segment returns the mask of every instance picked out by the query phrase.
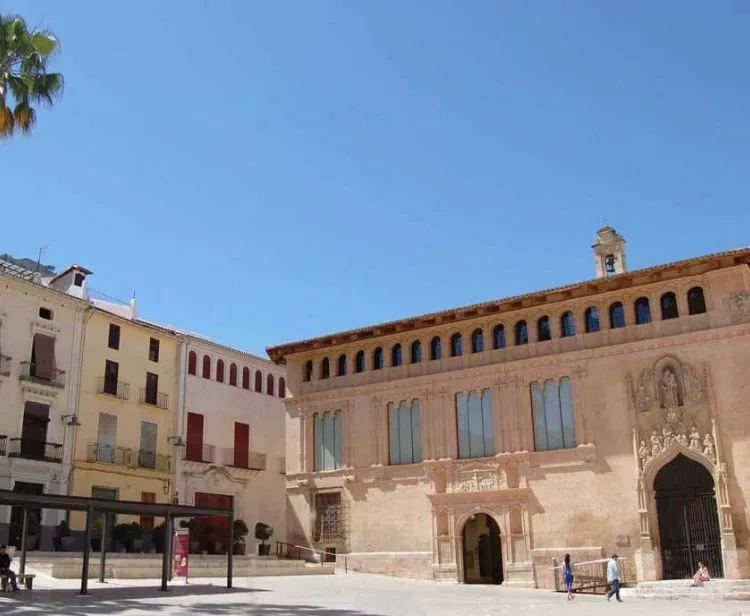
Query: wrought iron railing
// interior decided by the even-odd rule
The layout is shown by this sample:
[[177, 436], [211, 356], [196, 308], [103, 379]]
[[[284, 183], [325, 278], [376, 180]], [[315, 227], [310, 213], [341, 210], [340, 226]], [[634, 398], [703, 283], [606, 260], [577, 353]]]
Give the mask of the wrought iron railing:
[[125, 400], [129, 399], [130, 384], [125, 382], [115, 380], [104, 377], [99, 377], [97, 385], [97, 393], [109, 395]]
[[163, 472], [169, 472], [171, 469], [171, 456], [144, 450], [131, 451], [131, 466]]
[[150, 405], [156, 406], [163, 409], [169, 409], [169, 398], [168, 394], [147, 388], [140, 388], [140, 403]]
[[8, 456], [27, 459], [51, 462], [62, 462], [63, 450], [62, 444], [58, 444], [35, 440], [36, 439], [12, 438], [9, 441]]
[[266, 470], [266, 454], [257, 452], [238, 450], [234, 448], [225, 448], [223, 455], [223, 462], [225, 465], [242, 469], [257, 470]]
[[113, 445], [94, 442], [88, 444], [87, 451], [87, 462], [97, 462], [107, 464], [119, 465], [123, 466], [127, 465], [132, 450]]
[[[597, 559], [599, 560], [576, 563], [572, 563], [574, 577], [572, 591], [577, 593], [605, 594], [611, 586], [607, 579], [607, 571], [608, 559]], [[633, 585], [636, 581], [636, 576], [633, 564], [628, 558], [618, 558], [618, 564], [621, 586]], [[553, 564], [555, 591], [566, 591], [565, 583], [561, 563], [554, 559]]]
[[187, 461], [199, 462], [209, 464], [215, 463], [215, 446], [206, 444], [198, 445], [191, 443], [188, 439], [185, 449], [185, 455], [184, 459]]
[[278, 558], [282, 558], [296, 560], [303, 560], [307, 562], [318, 562], [322, 565], [329, 563], [335, 563], [340, 559], [343, 561], [345, 574], [349, 569], [348, 560], [345, 555], [335, 553], [297, 545], [279, 541], [275, 541], [275, 554]]
[[12, 358], [4, 355], [0, 355], [0, 376], [10, 376], [12, 363]]
[[0, 455], [5, 455], [7, 452], [7, 436], [5, 435], [0, 435]]
[[65, 388], [65, 371], [54, 369], [46, 369], [48, 370], [39, 369], [38, 364], [28, 361], [20, 363], [19, 379], [24, 380], [29, 380], [38, 383], [47, 385], [58, 388]]

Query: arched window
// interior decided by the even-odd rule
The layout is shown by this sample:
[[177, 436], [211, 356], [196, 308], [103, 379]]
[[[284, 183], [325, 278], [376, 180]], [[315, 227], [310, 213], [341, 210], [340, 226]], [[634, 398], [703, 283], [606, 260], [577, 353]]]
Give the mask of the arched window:
[[674, 292], [667, 292], [662, 295], [660, 300], [661, 308], [661, 316], [662, 320], [666, 320], [676, 318], [678, 318], [679, 314], [676, 296]]
[[270, 396], [274, 396], [274, 378], [272, 374], [268, 374], [267, 376], [266, 387], [266, 394]]
[[382, 347], [377, 347], [373, 353], [373, 370], [379, 370], [383, 368], [383, 352]]
[[414, 340], [411, 345], [411, 364], [417, 363], [421, 363], [422, 359], [422, 355], [421, 340]]
[[365, 369], [365, 356], [364, 351], [359, 350], [355, 357], [355, 373], [362, 373]]
[[441, 340], [439, 336], [435, 336], [430, 343], [430, 360], [438, 360], [442, 358]]
[[651, 318], [650, 305], [649, 301], [647, 297], [639, 297], [635, 302], [636, 324], [646, 324], [651, 322]]
[[320, 367], [320, 379], [328, 379], [330, 375], [330, 363], [327, 357], [322, 360]]
[[528, 344], [528, 329], [527, 324], [525, 320], [520, 320], [515, 325], [515, 345], [523, 345]]
[[[313, 364], [312, 360], [308, 360], [304, 365], [303, 380], [308, 382], [312, 380], [313, 372]], [[256, 381], [257, 383], [257, 376]]]
[[[248, 367], [243, 367], [242, 384], [242, 388], [246, 390], [250, 390], [250, 371]], [[309, 378], [304, 379], [309, 381]]]
[[493, 329], [493, 345], [494, 349], [500, 349], [505, 348], [506, 344], [504, 325], [500, 324]]
[[192, 375], [196, 375], [197, 371], [197, 356], [194, 351], [190, 351], [188, 361], [188, 374]]
[[224, 361], [220, 359], [217, 361], [216, 376], [216, 381], [219, 382], [223, 383], [224, 381]]
[[211, 379], [211, 359], [208, 355], [204, 355], [203, 358], [202, 373], [202, 377], [206, 379]]
[[262, 375], [260, 371], [256, 371], [255, 374], [255, 392], [260, 393], [262, 393]]
[[481, 328], [476, 328], [472, 334], [471, 339], [472, 353], [480, 353], [484, 351], [483, 332]]
[[347, 357], [345, 354], [341, 354], [338, 358], [337, 363], [337, 376], [345, 376], [347, 373]]
[[592, 306], [587, 308], [585, 312], [585, 329], [586, 333], [592, 333], [600, 331], [600, 320], [598, 307]]
[[551, 340], [551, 329], [550, 324], [549, 317], [545, 315], [540, 318], [537, 323], [537, 341], [540, 342], [547, 341]]
[[231, 363], [230, 365], [229, 380], [229, 384], [232, 386], [237, 386], [237, 366], [235, 363]]
[[707, 312], [703, 289], [698, 286], [690, 289], [687, 294], [689, 314], [691, 315], [698, 314], [702, 314]]
[[611, 304], [609, 308], [610, 328], [615, 329], [625, 327], [626, 323], [624, 307], [622, 303], [618, 301]]
[[391, 366], [398, 366], [402, 365], [402, 349], [401, 344], [397, 344], [392, 347], [391, 352]]
[[286, 396], [285, 380], [283, 376], [279, 378], [279, 383], [278, 392], [279, 398], [285, 398]]
[[565, 311], [561, 317], [561, 332], [563, 337], [575, 336], [576, 332], [576, 327], [575, 318], [574, 314], [570, 311]]
[[451, 357], [458, 357], [462, 355], [462, 337], [460, 333], [454, 333], [451, 338]]

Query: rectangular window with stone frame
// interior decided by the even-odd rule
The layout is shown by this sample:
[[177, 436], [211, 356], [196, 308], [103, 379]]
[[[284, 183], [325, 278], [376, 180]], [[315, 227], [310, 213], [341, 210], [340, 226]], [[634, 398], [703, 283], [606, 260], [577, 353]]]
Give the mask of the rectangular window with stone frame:
[[571, 382], [569, 377], [563, 377], [557, 382], [551, 378], [543, 383], [534, 381], [530, 384], [535, 444], [535, 451], [546, 451], [573, 448], [577, 446]]
[[418, 463], [422, 461], [420, 402], [416, 399], [410, 402], [404, 401], [388, 404], [389, 438], [389, 459], [391, 465]]
[[318, 413], [314, 414], [315, 466], [315, 471], [321, 471], [334, 470], [343, 467], [343, 448], [342, 411], [338, 410], [334, 412]]
[[456, 394], [456, 419], [458, 442], [458, 452], [459, 458], [477, 458], [495, 455], [494, 425], [492, 403], [492, 395], [489, 389], [481, 391], [472, 391], [467, 394], [462, 392]]

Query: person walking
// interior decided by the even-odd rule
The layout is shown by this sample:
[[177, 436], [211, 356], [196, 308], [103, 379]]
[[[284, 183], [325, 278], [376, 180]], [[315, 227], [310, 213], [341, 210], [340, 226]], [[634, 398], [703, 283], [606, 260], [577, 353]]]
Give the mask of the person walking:
[[622, 602], [620, 595], [620, 573], [619, 566], [617, 562], [618, 554], [612, 554], [607, 566], [607, 580], [611, 587], [606, 596], [608, 602], [614, 594], [618, 602]]
[[563, 572], [564, 581], [566, 586], [567, 592], [567, 600], [570, 601], [574, 599], [572, 587], [573, 588], [574, 575], [572, 567], [570, 560], [570, 554], [566, 553], [564, 557]]

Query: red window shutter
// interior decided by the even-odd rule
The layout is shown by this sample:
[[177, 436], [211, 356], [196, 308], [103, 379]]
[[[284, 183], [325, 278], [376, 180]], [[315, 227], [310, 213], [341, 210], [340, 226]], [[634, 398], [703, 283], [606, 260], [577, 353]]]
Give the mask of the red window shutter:
[[232, 386], [237, 386], [237, 366], [234, 362], [230, 365], [230, 369], [229, 384]]
[[[140, 516], [140, 525], [141, 529], [146, 530], [153, 530], [154, 526], [154, 517], [150, 516]], [[142, 492], [141, 497], [141, 503], [156, 503], [155, 493], [147, 492]]]
[[248, 368], [244, 366], [243, 370], [242, 385], [243, 389], [245, 389], [249, 390], [250, 388], [250, 372]]
[[194, 461], [202, 461], [204, 416], [202, 414], [189, 412], [187, 419], [187, 434], [186, 459]]
[[216, 374], [216, 380], [223, 383], [224, 381], [224, 364], [223, 360], [219, 359], [217, 363]]
[[249, 464], [249, 425], [244, 423], [235, 422], [234, 427], [234, 466], [242, 468], [247, 468]]
[[191, 375], [196, 375], [197, 369], [197, 354], [192, 350], [189, 354], [188, 363], [188, 373]]

